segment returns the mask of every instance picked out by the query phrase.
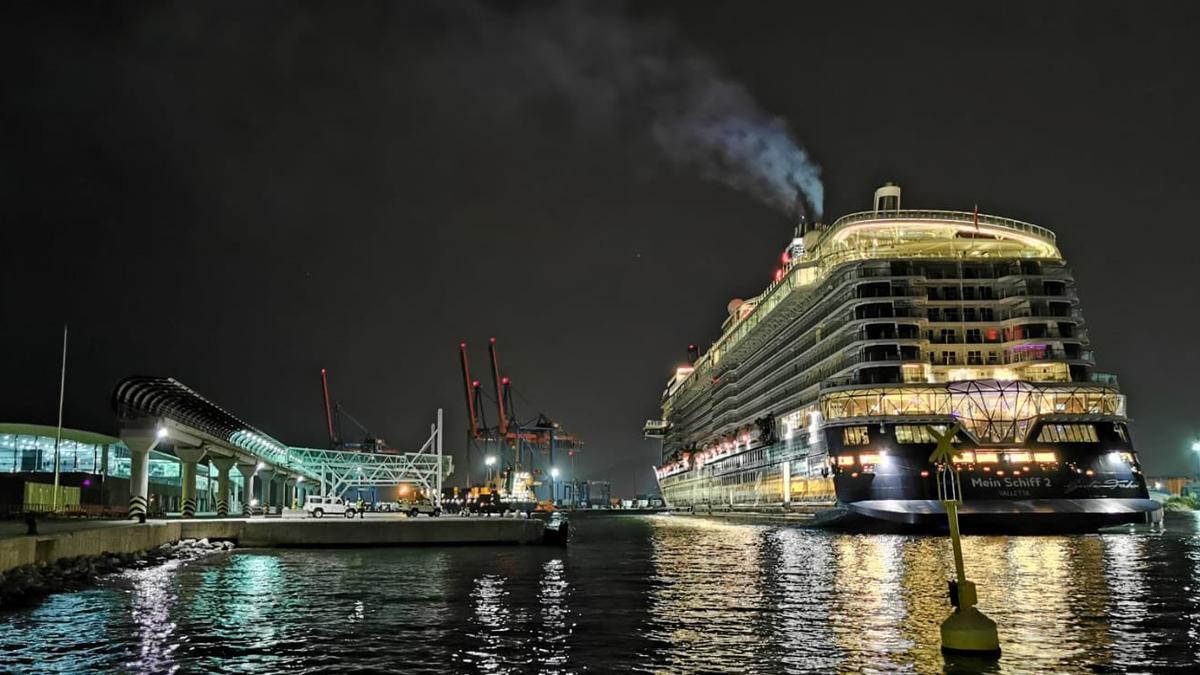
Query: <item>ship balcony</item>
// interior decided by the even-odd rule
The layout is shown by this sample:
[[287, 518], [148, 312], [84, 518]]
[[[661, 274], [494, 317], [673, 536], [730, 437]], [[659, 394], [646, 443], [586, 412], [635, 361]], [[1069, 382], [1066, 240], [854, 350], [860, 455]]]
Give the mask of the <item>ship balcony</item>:
[[1046, 322], [1081, 323], [1082, 319], [1081, 313], [1077, 311], [1066, 314], [1036, 314], [1027, 309], [1020, 309], [1007, 312], [996, 312], [991, 319], [983, 319], [977, 315], [973, 318], [962, 314], [952, 314], [946, 317], [940, 313], [933, 316], [926, 315], [921, 317], [928, 324], [948, 324], [955, 325], [964, 323], [971, 324], [980, 324], [1003, 325], [1019, 322], [1026, 323]]
[[670, 422], [666, 420], [656, 420], [647, 420], [643, 428], [644, 436], [648, 438], [662, 438], [666, 436], [671, 426]]

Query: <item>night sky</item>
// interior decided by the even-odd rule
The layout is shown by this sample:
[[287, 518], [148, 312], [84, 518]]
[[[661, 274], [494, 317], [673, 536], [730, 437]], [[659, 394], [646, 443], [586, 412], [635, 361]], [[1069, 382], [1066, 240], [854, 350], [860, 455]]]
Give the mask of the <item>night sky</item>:
[[[486, 379], [486, 341], [494, 334], [523, 419], [542, 411], [585, 439], [579, 477], [612, 480], [615, 495], [650, 490], [657, 444], [641, 439], [643, 420], [657, 416], [660, 392], [691, 341], [706, 345], [717, 337], [729, 298], [754, 296], [767, 284], [795, 217], [670, 156], [653, 140], [644, 99], [605, 95], [607, 61], [584, 63], [578, 90], [545, 85], [562, 64], [538, 40], [570, 39], [575, 23], [554, 21], [550, 3], [11, 3], [0, 8], [0, 353], [4, 353], [0, 421], [55, 423], [61, 324], [71, 327], [65, 425], [112, 433], [111, 389], [132, 373], [173, 376], [291, 445], [325, 445], [318, 370], [328, 367], [336, 400], [399, 448], [420, 443], [438, 405], [448, 410], [448, 448], [460, 452], [466, 425], [456, 346], [466, 339], [480, 379]], [[908, 208], [980, 209], [1055, 229], [1076, 276], [1099, 370], [1120, 375], [1143, 460], [1151, 473], [1184, 472], [1197, 429], [1198, 329], [1200, 50], [1197, 3], [704, 3], [636, 3], [620, 20], [662, 48], [698, 54], [785, 125], [823, 171], [826, 220], [869, 207], [872, 190], [887, 179], [901, 183]], [[587, 28], [587, 9], [572, 15]]]

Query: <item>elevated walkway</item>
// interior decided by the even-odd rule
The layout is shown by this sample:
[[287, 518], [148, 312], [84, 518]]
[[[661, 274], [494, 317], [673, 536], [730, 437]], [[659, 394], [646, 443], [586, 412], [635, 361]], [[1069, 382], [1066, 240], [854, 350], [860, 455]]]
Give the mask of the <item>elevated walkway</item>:
[[[418, 452], [395, 454], [339, 451], [292, 447], [247, 423], [172, 377], [134, 376], [119, 382], [111, 398], [118, 420], [120, 440], [131, 450], [129, 517], [145, 520], [148, 510], [148, 457], [151, 449], [175, 455], [182, 464], [181, 515], [185, 518], [196, 516], [196, 463], [207, 457], [219, 473], [215, 509], [219, 517], [229, 516], [231, 500], [230, 470], [235, 467], [242, 476], [242, 514], [247, 517], [255, 501], [277, 510], [295, 500], [303, 502], [308, 493], [319, 487], [322, 494], [340, 495], [351, 487], [409, 482], [423, 487], [439, 497], [443, 480], [453, 470], [450, 459], [442, 454], [442, 414], [440, 408], [428, 439]], [[254, 477], [261, 483], [261, 500], [254, 500]]]

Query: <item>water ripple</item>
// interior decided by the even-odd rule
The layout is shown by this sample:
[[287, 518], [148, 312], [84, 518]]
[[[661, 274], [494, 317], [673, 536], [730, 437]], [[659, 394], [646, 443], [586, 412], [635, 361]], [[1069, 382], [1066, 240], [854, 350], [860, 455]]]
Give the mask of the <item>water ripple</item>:
[[[944, 538], [856, 535], [681, 517], [581, 517], [570, 549], [532, 547], [498, 548], [243, 551], [112, 575], [88, 591], [54, 595], [35, 608], [0, 614], [0, 662], [4, 670], [48, 672], [412, 672], [559, 673], [631, 671], [661, 673], [959, 672], [977, 670], [987, 664], [942, 659], [937, 628], [948, 613], [945, 584], [954, 569]], [[980, 608], [999, 623], [1004, 655], [995, 670], [1017, 673], [1188, 669], [1200, 663], [1200, 540], [1194, 518], [1182, 517], [1163, 533], [1049, 537], [966, 537], [967, 574], [979, 583]]]

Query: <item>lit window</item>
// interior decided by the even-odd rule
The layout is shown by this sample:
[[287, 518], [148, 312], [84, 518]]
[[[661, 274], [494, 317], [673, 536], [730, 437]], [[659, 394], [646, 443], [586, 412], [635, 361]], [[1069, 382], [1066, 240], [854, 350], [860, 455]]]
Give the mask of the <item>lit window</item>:
[[[907, 444], [934, 443], [936, 442], [931, 433], [928, 426], [924, 425], [896, 425], [895, 430], [896, 442]], [[945, 431], [945, 425], [934, 425], [934, 429], [941, 433]], [[957, 433], [952, 442], [957, 442], [958, 438]]]
[[854, 426], [843, 428], [843, 444], [849, 446], [860, 446], [869, 444], [869, 434], [867, 426]]
[[837, 462], [839, 466], [853, 466], [855, 462], [854, 455], [845, 455], [837, 457]]
[[980, 463], [995, 463], [999, 461], [998, 453], [994, 452], [976, 452], [975, 455], [976, 461]]
[[954, 456], [953, 461], [956, 463], [975, 463], [975, 453], [970, 451], [964, 451]]
[[1033, 452], [1034, 461], [1040, 463], [1052, 463], [1057, 462], [1057, 458], [1056, 453], [1052, 452]]
[[1006, 458], [1009, 463], [1027, 463], [1032, 461], [1031, 452], [1019, 451], [1017, 452], [1010, 452], [1006, 453]]
[[934, 441], [925, 426], [911, 425], [898, 425], [895, 429], [896, 442], [907, 444], [930, 443]]
[[1098, 443], [1098, 437], [1094, 425], [1090, 424], [1048, 424], [1042, 427], [1038, 437], [1038, 442]]
[[861, 465], [873, 465], [879, 463], [879, 454], [860, 454], [859, 457], [859, 461]]

